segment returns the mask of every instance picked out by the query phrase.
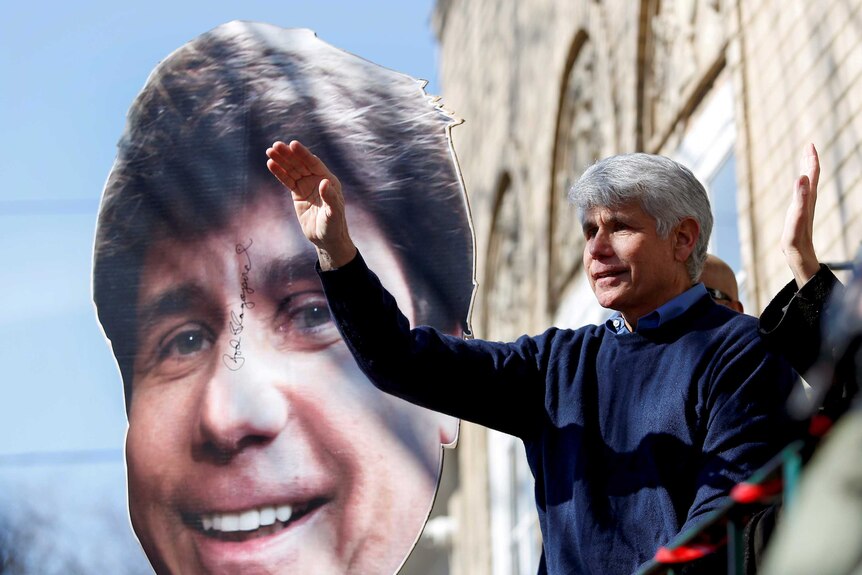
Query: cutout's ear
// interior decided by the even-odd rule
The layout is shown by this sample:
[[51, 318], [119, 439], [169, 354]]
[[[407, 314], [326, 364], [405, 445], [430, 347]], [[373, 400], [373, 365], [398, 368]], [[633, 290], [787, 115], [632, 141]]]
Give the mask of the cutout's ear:
[[674, 256], [676, 261], [685, 262], [689, 257], [693, 251], [697, 242], [700, 232], [700, 227], [698, 222], [694, 218], [688, 217], [678, 223], [673, 232], [674, 238]]
[[443, 446], [447, 447], [454, 448], [457, 443], [460, 425], [460, 419], [455, 418], [438, 412], [437, 416], [437, 420], [439, 424], [440, 442]]

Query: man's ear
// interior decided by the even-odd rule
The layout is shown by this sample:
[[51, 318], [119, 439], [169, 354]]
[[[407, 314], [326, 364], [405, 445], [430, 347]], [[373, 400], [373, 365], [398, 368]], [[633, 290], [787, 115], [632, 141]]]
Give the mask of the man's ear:
[[674, 239], [674, 257], [676, 261], [685, 262], [694, 250], [696, 244], [700, 233], [700, 227], [698, 222], [694, 218], [688, 217], [680, 221], [674, 229], [673, 233]]

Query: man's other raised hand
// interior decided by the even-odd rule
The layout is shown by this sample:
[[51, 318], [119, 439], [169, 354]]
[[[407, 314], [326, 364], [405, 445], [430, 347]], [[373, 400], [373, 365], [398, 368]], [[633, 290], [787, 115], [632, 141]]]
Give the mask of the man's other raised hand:
[[278, 140], [266, 151], [268, 169], [290, 192], [299, 223], [304, 235], [317, 248], [321, 269], [326, 270], [336, 268], [348, 263], [355, 257], [356, 249], [349, 235], [341, 185], [338, 179], [320, 159], [298, 141], [294, 140], [287, 144]]
[[808, 144], [805, 149], [800, 164], [800, 175], [796, 180], [792, 197], [786, 216], [781, 241], [781, 247], [799, 289], [820, 269], [813, 242], [813, 234], [814, 216], [820, 172], [819, 156], [813, 144]]

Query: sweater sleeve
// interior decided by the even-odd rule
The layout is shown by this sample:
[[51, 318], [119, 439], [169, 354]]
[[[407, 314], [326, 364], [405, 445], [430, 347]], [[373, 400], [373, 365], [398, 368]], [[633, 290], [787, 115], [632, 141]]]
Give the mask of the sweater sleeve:
[[359, 254], [350, 263], [336, 270], [318, 271], [335, 323], [360, 368], [379, 389], [421, 406], [521, 437], [531, 436], [540, 428], [544, 406], [545, 336], [534, 338], [523, 337], [512, 343], [504, 343], [462, 339], [425, 326], [412, 329], [392, 298]]
[[821, 264], [820, 269], [801, 289], [797, 289], [794, 281], [789, 282], [772, 300], [761, 315], [759, 322], [759, 330], [770, 349], [790, 362], [796, 371], [803, 374], [811, 368], [819, 356], [823, 339], [822, 318], [831, 294], [836, 289], [844, 289], [827, 265]]
[[705, 413], [701, 414], [703, 440], [694, 502], [690, 509], [683, 530], [693, 526], [707, 513], [716, 509], [726, 502], [730, 490], [737, 484], [747, 479], [791, 441], [801, 436], [803, 425], [791, 419], [786, 410], [786, 402], [796, 378], [789, 365], [779, 357], [767, 351], [761, 338], [749, 328], [743, 333], [737, 333], [734, 339], [722, 352], [713, 366], [714, 374], [703, 401]]

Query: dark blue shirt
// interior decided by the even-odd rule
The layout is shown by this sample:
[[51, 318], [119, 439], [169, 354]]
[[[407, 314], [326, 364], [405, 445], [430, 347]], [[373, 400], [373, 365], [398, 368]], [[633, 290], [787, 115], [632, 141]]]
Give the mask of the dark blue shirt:
[[792, 438], [792, 428], [783, 415], [783, 404], [794, 378], [788, 365], [766, 351], [757, 332], [756, 320], [717, 305], [705, 293], [677, 316], [656, 326], [620, 337], [603, 325], [571, 330], [552, 328], [540, 335], [507, 343], [460, 339], [423, 326], [413, 329], [360, 257], [343, 268], [320, 274], [334, 318], [360, 367], [379, 388], [417, 404], [516, 435], [523, 440], [535, 483], [535, 497], [543, 538], [542, 574], [623, 574], [633, 572], [661, 546], [726, 501], [729, 490], [756, 470]]

